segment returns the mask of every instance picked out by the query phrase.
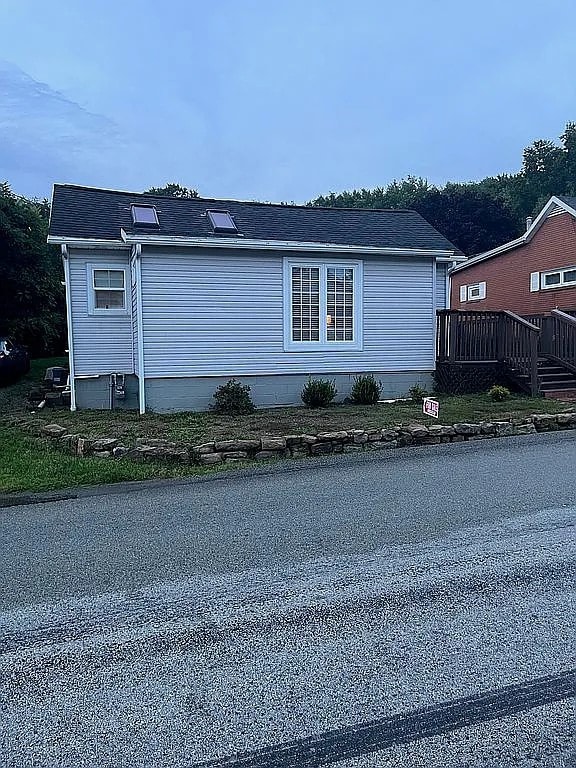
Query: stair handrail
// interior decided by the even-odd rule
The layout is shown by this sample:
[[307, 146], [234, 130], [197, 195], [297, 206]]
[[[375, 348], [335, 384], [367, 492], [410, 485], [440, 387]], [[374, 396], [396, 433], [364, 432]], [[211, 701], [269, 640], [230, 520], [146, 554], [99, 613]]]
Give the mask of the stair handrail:
[[507, 310], [503, 310], [503, 314], [509, 317], [513, 320], [527, 327], [531, 331], [535, 332], [539, 334], [541, 329], [536, 325], [530, 322], [518, 315], [512, 312]]
[[552, 331], [550, 341], [550, 356], [561, 364], [573, 373], [576, 373], [576, 318], [560, 310], [555, 309], [551, 311], [552, 324]]
[[[539, 344], [541, 329], [523, 318], [508, 310], [503, 310], [502, 315], [504, 320], [508, 320], [529, 332], [527, 354], [518, 356], [514, 354], [514, 342], [508, 350], [504, 345], [503, 352], [503, 357], [513, 364], [521, 364], [524, 369], [523, 373], [528, 374], [530, 381], [530, 390], [532, 397], [537, 397], [539, 393], [538, 358], [539, 354]], [[503, 343], [506, 344], [504, 335]]]
[[576, 318], [558, 309], [551, 310], [552, 315], [556, 317], [560, 320], [569, 324], [576, 326]]

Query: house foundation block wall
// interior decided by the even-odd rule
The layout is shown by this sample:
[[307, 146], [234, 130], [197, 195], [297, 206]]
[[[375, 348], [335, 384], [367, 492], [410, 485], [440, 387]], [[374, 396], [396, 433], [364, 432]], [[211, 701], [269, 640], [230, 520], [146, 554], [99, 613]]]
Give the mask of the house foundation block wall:
[[[105, 374], [88, 378], [75, 378], [76, 402], [78, 409], [89, 409], [106, 410], [110, 408], [110, 375]], [[138, 409], [138, 378], [134, 375], [125, 375], [125, 399], [115, 399], [114, 409], [133, 410]]]
[[[181, 411], [199, 411], [208, 410], [213, 402], [212, 396], [217, 387], [229, 381], [231, 376], [223, 377], [167, 378], [146, 379], [146, 409], [158, 412]], [[263, 375], [236, 377], [239, 381], [250, 386], [252, 399], [257, 407], [266, 407], [296, 405], [302, 405], [300, 395], [303, 387], [309, 378], [321, 378], [335, 381], [338, 392], [335, 402], [340, 402], [349, 396], [356, 374], [333, 374], [325, 372], [307, 375]], [[404, 396], [413, 385], [417, 384], [429, 390], [433, 383], [431, 371], [385, 372], [367, 371], [383, 384], [382, 399], [392, 399]]]

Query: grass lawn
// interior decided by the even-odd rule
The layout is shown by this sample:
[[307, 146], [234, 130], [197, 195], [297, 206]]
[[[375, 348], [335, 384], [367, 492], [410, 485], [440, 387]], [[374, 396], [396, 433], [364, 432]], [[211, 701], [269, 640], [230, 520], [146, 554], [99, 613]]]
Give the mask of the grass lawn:
[[11, 428], [0, 424], [0, 494], [23, 491], [34, 492], [67, 488], [82, 485], [91, 485], [129, 481], [173, 477], [207, 472], [201, 468], [189, 466], [163, 466], [155, 464], [143, 464], [127, 460], [118, 461], [96, 458], [76, 458], [48, 447], [46, 441], [21, 434]]
[[165, 467], [160, 465], [92, 458], [77, 458], [50, 450], [44, 441], [32, 437], [7, 422], [8, 418], [16, 416], [24, 421], [30, 419], [59, 424], [86, 437], [110, 436], [119, 438], [126, 445], [132, 444], [136, 437], [156, 437], [195, 444], [220, 439], [321, 432], [345, 429], [365, 429], [412, 423], [431, 423], [450, 424], [461, 421], [500, 420], [519, 418], [534, 413], [555, 413], [572, 408], [558, 401], [515, 396], [502, 403], [492, 402], [487, 395], [472, 395], [455, 397], [440, 396], [440, 416], [439, 421], [423, 416], [420, 404], [409, 402], [382, 403], [372, 406], [335, 405], [326, 409], [282, 408], [260, 410], [250, 415], [230, 417], [211, 413], [148, 414], [141, 416], [134, 412], [80, 411], [73, 413], [66, 409], [48, 409], [32, 413], [27, 400], [27, 393], [42, 379], [46, 366], [66, 364], [64, 359], [34, 360], [29, 376], [16, 385], [0, 390], [0, 492], [55, 489], [80, 485], [176, 476], [204, 471], [194, 467]]

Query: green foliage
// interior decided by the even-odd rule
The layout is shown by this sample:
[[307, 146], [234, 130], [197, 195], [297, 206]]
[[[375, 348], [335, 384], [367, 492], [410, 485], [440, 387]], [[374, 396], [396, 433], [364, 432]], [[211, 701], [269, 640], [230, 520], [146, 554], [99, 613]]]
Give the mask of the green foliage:
[[66, 345], [65, 292], [62, 284], [63, 272], [59, 248], [46, 244], [49, 214], [49, 206], [47, 201], [28, 200], [13, 193], [8, 184], [2, 183], [0, 189], [0, 333], [12, 337], [18, 342], [28, 346], [32, 355], [62, 353]]
[[211, 408], [217, 412], [232, 415], [236, 415], [250, 413], [254, 411], [255, 407], [250, 396], [250, 387], [247, 385], [243, 385], [235, 379], [231, 379], [225, 384], [217, 388], [213, 396], [215, 402]]
[[552, 141], [539, 139], [524, 149], [521, 169], [516, 174], [503, 174], [472, 183], [448, 183], [442, 187], [431, 186], [426, 179], [410, 176], [400, 181], [395, 180], [386, 187], [348, 191], [337, 194], [331, 193], [311, 201], [310, 205], [369, 208], [410, 208], [417, 211], [461, 250], [468, 255], [485, 251], [517, 237], [524, 231], [526, 216], [535, 216], [552, 195], [576, 196], [576, 122], [568, 122], [558, 144]]
[[493, 385], [488, 391], [488, 395], [492, 401], [497, 402], [502, 402], [510, 398], [511, 392], [507, 387], [499, 385]]
[[382, 384], [371, 374], [369, 375], [362, 375], [355, 378], [351, 390], [351, 398], [354, 403], [370, 405], [377, 403], [380, 397], [382, 389]]
[[198, 198], [198, 192], [194, 189], [183, 186], [177, 183], [169, 183], [162, 187], [151, 187], [150, 189], [146, 190], [144, 194], [150, 195], [174, 197], [190, 199], [191, 198]]
[[309, 379], [303, 388], [301, 394], [301, 398], [305, 405], [311, 408], [326, 407], [332, 402], [337, 393], [337, 390], [334, 382], [328, 380], [318, 379]]
[[409, 390], [409, 394], [411, 399], [415, 402], [423, 402], [424, 398], [429, 397], [429, 392], [424, 388], [417, 384], [414, 384]]

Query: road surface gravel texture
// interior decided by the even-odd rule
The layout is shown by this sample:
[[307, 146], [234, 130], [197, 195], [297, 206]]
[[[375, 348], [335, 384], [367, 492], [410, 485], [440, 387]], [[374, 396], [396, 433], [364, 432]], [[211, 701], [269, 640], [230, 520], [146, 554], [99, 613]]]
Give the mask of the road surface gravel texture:
[[102, 766], [108, 768], [206, 766], [237, 768], [337, 765], [343, 768], [502, 766], [576, 768], [576, 485], [576, 438], [570, 432], [398, 451], [387, 456], [341, 457], [187, 483], [144, 485], [138, 490], [94, 493], [72, 500], [0, 509], [0, 763], [1, 768]]

